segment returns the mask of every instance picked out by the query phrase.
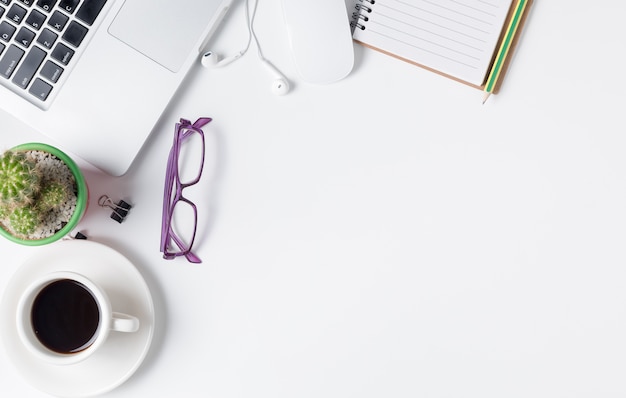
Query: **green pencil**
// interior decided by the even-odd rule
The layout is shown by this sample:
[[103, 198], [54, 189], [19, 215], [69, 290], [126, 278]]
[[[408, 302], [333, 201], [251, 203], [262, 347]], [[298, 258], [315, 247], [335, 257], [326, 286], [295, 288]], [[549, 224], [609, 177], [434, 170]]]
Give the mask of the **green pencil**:
[[513, 15], [507, 27], [505, 35], [502, 41], [497, 54], [484, 88], [485, 93], [483, 101], [484, 104], [493, 91], [502, 71], [504, 63], [511, 47], [511, 45], [521, 21], [524, 12], [528, 2], [528, 0], [519, 0]]

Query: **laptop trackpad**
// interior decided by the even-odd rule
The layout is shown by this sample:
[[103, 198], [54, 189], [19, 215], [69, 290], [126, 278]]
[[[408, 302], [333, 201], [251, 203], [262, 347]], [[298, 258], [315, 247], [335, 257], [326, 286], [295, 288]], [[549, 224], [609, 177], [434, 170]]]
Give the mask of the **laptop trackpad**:
[[175, 73], [179, 71], [189, 54], [199, 42], [202, 34], [209, 22], [213, 19], [222, 0], [126, 0], [108, 30], [110, 34], [169, 70]]

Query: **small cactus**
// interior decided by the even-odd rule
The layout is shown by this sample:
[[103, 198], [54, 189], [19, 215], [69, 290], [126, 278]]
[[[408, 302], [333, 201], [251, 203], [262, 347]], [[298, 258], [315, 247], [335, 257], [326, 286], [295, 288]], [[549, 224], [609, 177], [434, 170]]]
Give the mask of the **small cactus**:
[[44, 213], [55, 208], [56, 208], [66, 202], [70, 196], [71, 193], [68, 186], [57, 181], [51, 181], [44, 185], [38, 196], [36, 205], [38, 210]]
[[12, 208], [18, 206], [32, 203], [39, 190], [41, 178], [40, 172], [36, 168], [36, 163], [28, 158], [22, 153], [12, 151], [8, 151], [0, 156], [0, 202], [5, 206]]
[[0, 228], [12, 235], [24, 239], [38, 239], [56, 231], [60, 221], [67, 222], [68, 218], [66, 211], [68, 204], [75, 200], [76, 181], [67, 167], [59, 169], [59, 158], [47, 156], [45, 151], [19, 151], [9, 150], [0, 155]]
[[23, 207], [21, 208], [17, 208], [10, 214], [9, 218], [9, 222], [12, 229], [18, 234], [23, 236], [27, 236], [30, 234], [32, 234], [40, 223], [40, 215], [37, 211], [30, 207]]

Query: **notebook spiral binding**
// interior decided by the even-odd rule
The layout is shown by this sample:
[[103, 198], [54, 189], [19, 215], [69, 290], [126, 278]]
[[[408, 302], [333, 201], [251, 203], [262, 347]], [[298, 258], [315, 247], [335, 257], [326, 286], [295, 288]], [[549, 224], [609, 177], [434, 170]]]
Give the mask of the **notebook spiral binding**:
[[[356, 11], [352, 15], [351, 27], [354, 29], [366, 30], [365, 24], [362, 22], [367, 22], [369, 19], [369, 17], [363, 13], [372, 13], [372, 8], [371, 6], [375, 4], [376, 0], [357, 0], [360, 2], [355, 5]], [[369, 5], [364, 4], [369, 2]]]

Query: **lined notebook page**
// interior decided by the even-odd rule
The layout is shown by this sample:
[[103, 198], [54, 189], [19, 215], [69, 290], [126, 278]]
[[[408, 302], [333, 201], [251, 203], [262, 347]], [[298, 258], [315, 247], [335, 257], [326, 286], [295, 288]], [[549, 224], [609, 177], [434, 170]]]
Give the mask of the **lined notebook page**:
[[[372, 4], [362, 0], [361, 15], [353, 36], [355, 40], [379, 50], [480, 87], [484, 82], [510, 7], [513, 0], [377, 0]], [[366, 7], [372, 10], [367, 12]]]

